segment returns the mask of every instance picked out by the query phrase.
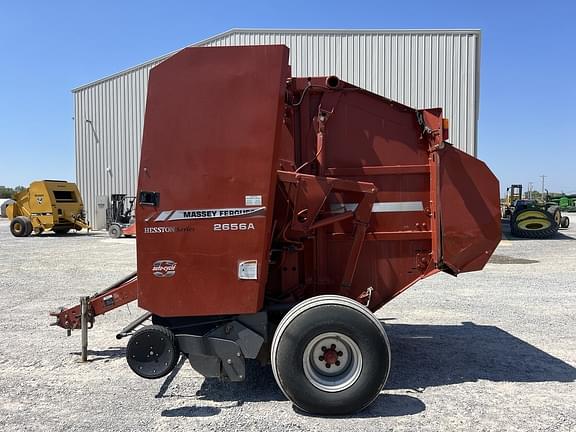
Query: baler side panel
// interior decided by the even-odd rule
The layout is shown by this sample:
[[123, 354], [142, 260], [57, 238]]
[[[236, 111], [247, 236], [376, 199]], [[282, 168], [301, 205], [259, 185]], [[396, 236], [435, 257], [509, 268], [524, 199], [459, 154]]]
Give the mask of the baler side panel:
[[[150, 76], [139, 179], [139, 191], [159, 192], [159, 206], [137, 206], [138, 301], [140, 306], [159, 316], [217, 315], [257, 312], [262, 306], [266, 279], [279, 148], [282, 137], [282, 122], [285, 85], [289, 73], [287, 48], [282, 46], [260, 46], [256, 47], [196, 48], [185, 49], [154, 68]], [[240, 262], [257, 261], [257, 277], [239, 278]], [[225, 217], [230, 209], [257, 210], [250, 214]], [[215, 213], [202, 213], [205, 209]]]
[[[435, 272], [434, 264], [438, 254], [432, 252], [433, 231], [431, 173], [432, 167], [429, 141], [423, 134], [415, 110], [397, 103], [342, 83], [342, 89], [309, 90], [299, 109], [302, 141], [301, 146], [302, 162], [312, 160], [318, 149], [315, 133], [319, 109], [330, 113], [325, 126], [325, 134], [318, 164], [324, 165], [323, 171], [326, 176], [374, 184], [377, 191], [368, 229], [350, 291], [338, 285], [343, 277], [356, 226], [350, 218], [319, 229], [327, 232], [327, 252], [324, 256], [318, 246], [319, 235], [304, 244], [305, 283], [314, 285], [314, 289], [305, 291], [305, 296], [336, 293], [354, 298], [362, 298], [367, 289], [372, 288], [370, 308], [375, 310], [423, 277]], [[352, 210], [362, 196], [349, 192], [333, 191], [323, 209], [327, 215]], [[326, 260], [329, 279], [324, 281], [317, 269], [321, 260]], [[315, 173], [316, 163], [311, 163], [303, 169]], [[296, 86], [305, 87], [307, 83], [297, 79]]]

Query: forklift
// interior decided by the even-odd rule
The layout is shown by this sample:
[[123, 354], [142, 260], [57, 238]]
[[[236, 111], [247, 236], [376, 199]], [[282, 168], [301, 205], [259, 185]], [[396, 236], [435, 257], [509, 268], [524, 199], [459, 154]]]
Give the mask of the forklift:
[[128, 196], [125, 194], [111, 194], [111, 204], [106, 213], [106, 228], [111, 238], [130, 237], [135, 236], [136, 232], [134, 209], [135, 196]]

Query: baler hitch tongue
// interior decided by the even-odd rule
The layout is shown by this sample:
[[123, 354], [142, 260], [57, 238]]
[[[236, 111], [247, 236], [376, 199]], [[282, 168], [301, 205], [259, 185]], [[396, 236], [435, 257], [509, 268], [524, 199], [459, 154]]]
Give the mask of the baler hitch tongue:
[[[58, 326], [67, 330], [67, 336], [71, 336], [71, 331], [75, 329], [81, 329], [81, 306], [80, 304], [68, 309], [61, 307], [56, 311], [50, 312], [50, 316], [56, 317], [56, 321], [50, 324], [52, 326]], [[88, 328], [92, 328], [94, 321], [94, 315], [91, 308], [88, 309], [87, 320]]]
[[137, 299], [137, 276], [135, 271], [129, 275], [113, 284], [108, 288], [89, 297], [82, 297], [79, 304], [66, 309], [62, 308], [54, 312], [50, 312], [50, 316], [56, 317], [56, 322], [51, 324], [62, 327], [68, 331], [69, 336], [72, 329], [82, 329], [82, 316], [83, 314], [82, 303], [85, 302], [84, 313], [84, 318], [88, 329], [93, 327], [95, 317], [103, 314], [126, 304]]

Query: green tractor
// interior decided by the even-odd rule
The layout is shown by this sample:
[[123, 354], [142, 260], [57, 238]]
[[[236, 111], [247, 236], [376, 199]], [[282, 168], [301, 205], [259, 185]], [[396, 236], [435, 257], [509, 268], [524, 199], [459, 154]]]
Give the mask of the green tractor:
[[560, 196], [550, 197], [546, 200], [548, 201], [556, 203], [560, 208], [562, 212], [576, 212], [576, 194], [569, 195], [561, 194]]
[[569, 227], [569, 218], [562, 215], [559, 205], [554, 202], [522, 199], [522, 185], [511, 185], [507, 190], [507, 195], [503, 210], [503, 217], [509, 219], [511, 234], [516, 237], [538, 239], [549, 238], [555, 235], [560, 227], [565, 228]]

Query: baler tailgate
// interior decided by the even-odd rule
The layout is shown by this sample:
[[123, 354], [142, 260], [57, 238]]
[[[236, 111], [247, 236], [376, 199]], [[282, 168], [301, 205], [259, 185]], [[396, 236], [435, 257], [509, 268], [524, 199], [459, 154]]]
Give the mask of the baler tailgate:
[[439, 194], [441, 211], [442, 260], [454, 273], [481, 270], [487, 262], [501, 239], [499, 196], [499, 184], [497, 179], [483, 162], [451, 146], [447, 146], [441, 151], [440, 162], [440, 189]]

